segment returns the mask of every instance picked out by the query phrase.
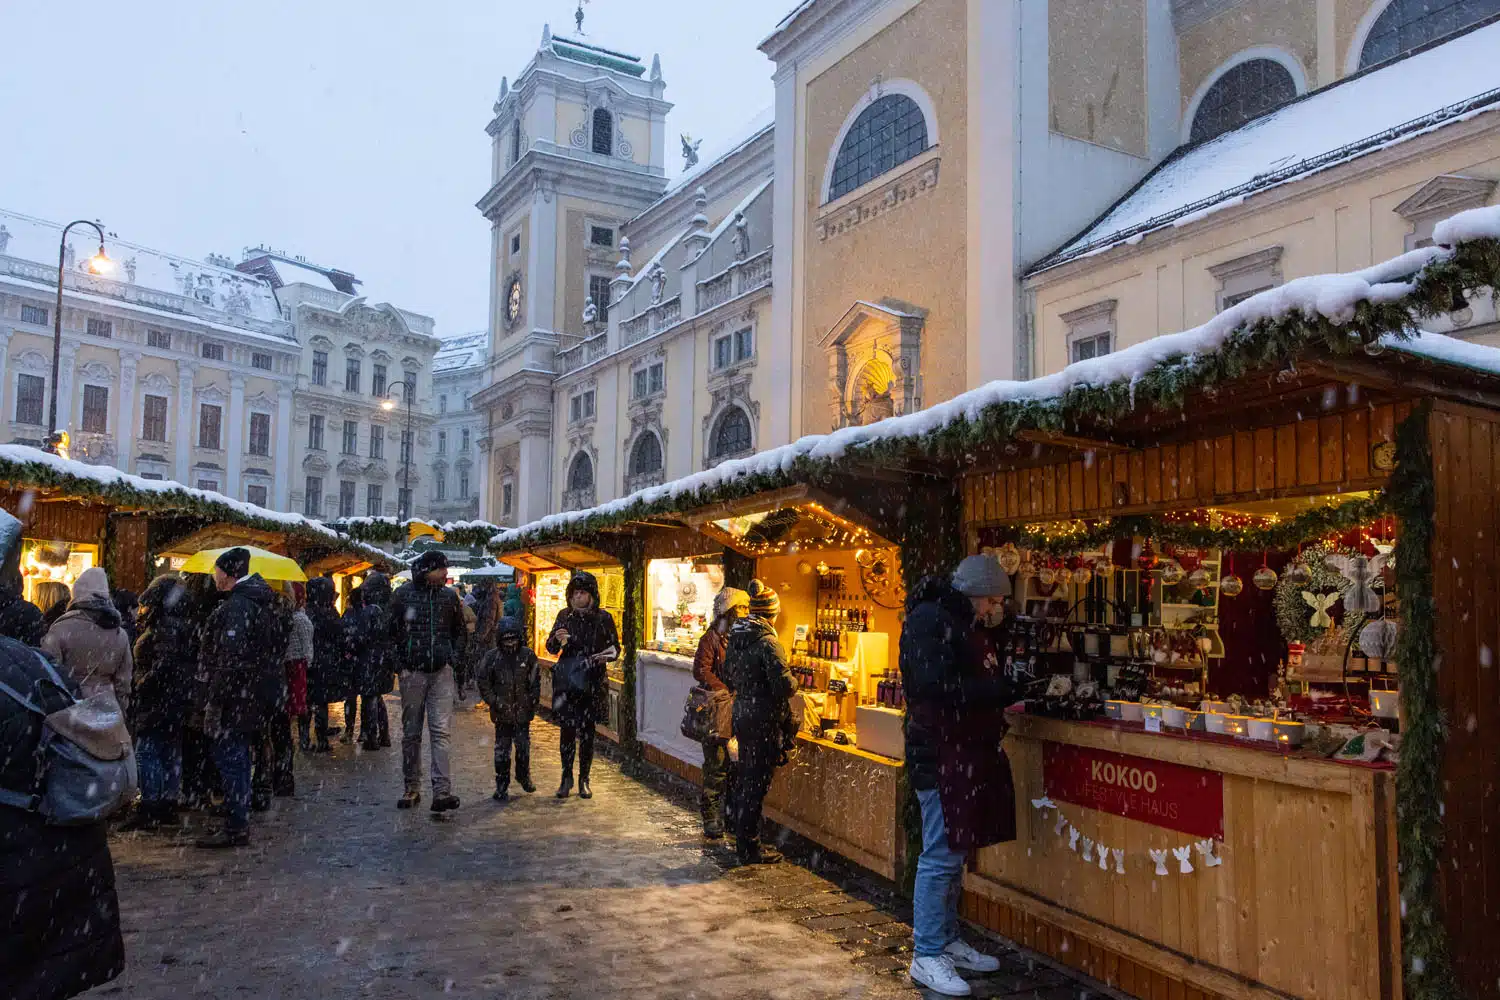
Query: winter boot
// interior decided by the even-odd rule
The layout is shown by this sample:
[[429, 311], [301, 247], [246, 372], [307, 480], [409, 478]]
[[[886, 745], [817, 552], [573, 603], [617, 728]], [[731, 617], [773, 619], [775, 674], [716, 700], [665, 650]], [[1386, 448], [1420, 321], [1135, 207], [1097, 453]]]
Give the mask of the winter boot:
[[518, 776], [517, 780], [522, 789], [528, 793], [534, 793], [536, 790], [536, 786], [533, 782], [529, 774]]
[[592, 799], [590, 780], [592, 757], [592, 749], [589, 744], [585, 744], [579, 755], [579, 767], [578, 794], [581, 799]]
[[430, 811], [434, 813], [440, 813], [458, 809], [460, 806], [460, 800], [457, 796], [450, 793], [445, 795], [435, 795], [430, 806]]
[[420, 803], [421, 795], [419, 791], [415, 790], [407, 790], [397, 802], [397, 809], [411, 809]]
[[509, 781], [508, 775], [503, 776], [497, 773], [496, 778], [496, 788], [492, 797], [494, 801], [501, 802], [507, 801], [509, 797], [508, 791]]
[[121, 832], [134, 832], [138, 831], [149, 832], [159, 829], [162, 824], [160, 812], [160, 804], [144, 802], [137, 803], [130, 816], [118, 827]]
[[573, 769], [575, 750], [571, 747], [561, 751], [562, 763], [562, 779], [556, 794], [559, 799], [567, 798], [571, 793], [573, 786]]

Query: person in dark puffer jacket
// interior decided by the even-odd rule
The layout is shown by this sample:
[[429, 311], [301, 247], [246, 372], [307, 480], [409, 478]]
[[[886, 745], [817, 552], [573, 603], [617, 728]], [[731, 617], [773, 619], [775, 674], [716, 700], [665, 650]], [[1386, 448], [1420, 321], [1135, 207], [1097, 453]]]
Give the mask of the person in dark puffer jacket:
[[[371, 572], [351, 597], [351, 613], [347, 615], [353, 684], [352, 693], [358, 704], [359, 727], [358, 738], [364, 750], [373, 751], [390, 745], [388, 719], [383, 696], [394, 690], [396, 658], [394, 642], [391, 636], [390, 610], [391, 590], [388, 579], [383, 573]], [[356, 716], [346, 705], [346, 727], [352, 728]]]
[[460, 800], [451, 791], [449, 744], [457, 693], [454, 668], [466, 653], [468, 633], [459, 597], [446, 584], [447, 558], [440, 550], [427, 550], [412, 564], [412, 580], [402, 585], [391, 598], [390, 628], [401, 676], [403, 774], [405, 791], [396, 806], [409, 810], [420, 801], [422, 735], [424, 720], [429, 731], [433, 797], [431, 811], [439, 813], [459, 808]]
[[742, 864], [776, 864], [783, 858], [779, 851], [761, 845], [760, 834], [763, 802], [773, 780], [775, 769], [786, 762], [789, 741], [794, 740], [789, 700], [796, 688], [775, 625], [780, 609], [779, 595], [758, 578], [748, 586], [748, 616], [738, 620], [731, 627], [721, 677], [735, 697], [732, 728], [739, 747], [739, 764], [732, 794], [737, 856]]
[[184, 726], [191, 710], [199, 651], [198, 630], [193, 597], [184, 581], [175, 573], [157, 576], [142, 594], [136, 619], [139, 634], [135, 644], [131, 725], [135, 739], [142, 797], [132, 817], [121, 828], [152, 830], [176, 824], [182, 780]]
[[496, 628], [497, 646], [486, 653], [476, 672], [476, 680], [481, 697], [488, 706], [495, 736], [494, 753], [496, 788], [493, 798], [502, 802], [508, 799], [513, 747], [516, 780], [528, 794], [535, 791], [530, 768], [530, 729], [540, 698], [540, 669], [536, 655], [523, 641], [521, 622], [511, 618], [500, 618]]
[[581, 689], [562, 690], [558, 668], [553, 671], [553, 714], [560, 728], [560, 753], [563, 773], [556, 797], [567, 798], [573, 788], [573, 765], [576, 753], [579, 765], [578, 790], [580, 799], [592, 798], [590, 775], [599, 705], [604, 702], [607, 682], [606, 664], [619, 657], [619, 640], [615, 622], [609, 612], [600, 607], [600, 594], [596, 578], [586, 571], [574, 574], [566, 589], [568, 606], [559, 611], [545, 645], [548, 652], [559, 657], [559, 667], [564, 659], [581, 658], [587, 666]]
[[[114, 979], [124, 969], [125, 959], [114, 873], [104, 822], [71, 827], [49, 825], [38, 813], [0, 803], [0, 934], [0, 995], [9, 1000], [62, 1000]], [[43, 729], [43, 719], [7, 695], [0, 693], [0, 788], [28, 795], [35, 793], [35, 754]], [[48, 713], [65, 708], [79, 691], [62, 691], [49, 681], [37, 650], [9, 637], [0, 638], [0, 680]], [[22, 525], [12, 515], [0, 510], [0, 565], [19, 555]]]
[[306, 589], [306, 613], [313, 625], [313, 653], [307, 675], [307, 699], [311, 723], [312, 752], [329, 753], [329, 702], [343, 700], [349, 686], [349, 662], [347, 629], [335, 606], [336, 594], [333, 579], [318, 577], [308, 581]]

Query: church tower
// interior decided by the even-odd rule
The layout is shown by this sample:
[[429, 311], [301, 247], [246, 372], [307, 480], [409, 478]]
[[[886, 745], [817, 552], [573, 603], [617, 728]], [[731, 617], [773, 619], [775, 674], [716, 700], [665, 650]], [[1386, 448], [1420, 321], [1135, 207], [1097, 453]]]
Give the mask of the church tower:
[[539, 47], [512, 86], [503, 80], [487, 132], [492, 138], [492, 185], [476, 206], [492, 224], [488, 386], [474, 397], [474, 405], [488, 411], [488, 431], [479, 442], [485, 470], [482, 516], [499, 524], [518, 525], [548, 514], [551, 483], [552, 384], [556, 352], [578, 342], [584, 333], [583, 311], [588, 300], [607, 305], [622, 225], [656, 200], [665, 188], [665, 85], [656, 56], [648, 68], [639, 58], [574, 38], [555, 36], [544, 26]]

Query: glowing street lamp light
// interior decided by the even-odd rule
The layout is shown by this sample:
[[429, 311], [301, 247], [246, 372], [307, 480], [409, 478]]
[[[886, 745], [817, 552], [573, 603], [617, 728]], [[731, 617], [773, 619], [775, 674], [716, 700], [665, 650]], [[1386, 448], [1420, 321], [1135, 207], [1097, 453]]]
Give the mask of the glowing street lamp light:
[[99, 237], [98, 251], [88, 260], [87, 268], [90, 273], [97, 275], [107, 274], [113, 270], [113, 262], [105, 252], [103, 229], [97, 222], [86, 220], [75, 220], [63, 228], [60, 238], [56, 304], [54, 316], [54, 338], [50, 389], [48, 450], [58, 454], [60, 444], [65, 451], [67, 442], [59, 436], [57, 412], [62, 325], [65, 258], [68, 232], [75, 226], [85, 225], [93, 228]]

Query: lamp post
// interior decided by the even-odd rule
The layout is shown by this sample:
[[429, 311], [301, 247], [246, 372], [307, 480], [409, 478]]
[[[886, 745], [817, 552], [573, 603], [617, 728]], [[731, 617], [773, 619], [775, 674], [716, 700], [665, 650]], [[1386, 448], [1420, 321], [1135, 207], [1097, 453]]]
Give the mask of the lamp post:
[[410, 507], [411, 497], [409, 485], [409, 472], [415, 442], [411, 431], [412, 407], [416, 386], [412, 381], [401, 380], [388, 383], [386, 397], [381, 404], [383, 410], [393, 411], [397, 403], [390, 396], [390, 392], [397, 386], [402, 386], [406, 401], [406, 414], [405, 429], [401, 443], [403, 463], [402, 482], [402, 491], [398, 508], [398, 521], [407, 521], [411, 515]]
[[89, 268], [92, 273], [103, 274], [114, 266], [105, 253], [103, 230], [97, 222], [86, 220], [75, 220], [63, 228], [60, 240], [56, 305], [54, 317], [54, 339], [52, 359], [47, 450], [55, 453], [59, 442], [57, 413], [62, 325], [65, 258], [68, 232], [76, 225], [91, 226], [99, 236], [99, 249], [89, 262]]

